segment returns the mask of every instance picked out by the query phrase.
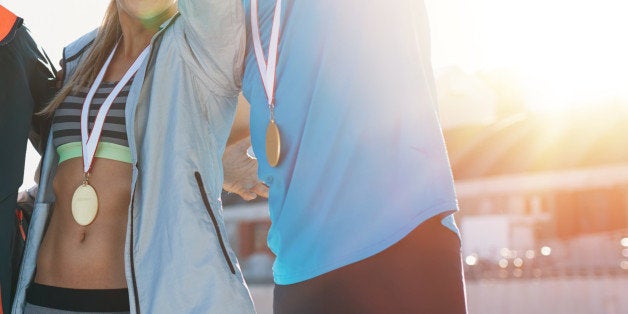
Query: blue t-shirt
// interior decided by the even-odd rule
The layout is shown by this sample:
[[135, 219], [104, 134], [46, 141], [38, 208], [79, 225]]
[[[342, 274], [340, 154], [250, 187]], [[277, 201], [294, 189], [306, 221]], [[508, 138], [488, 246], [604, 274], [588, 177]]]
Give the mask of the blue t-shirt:
[[[250, 0], [243, 0], [247, 19], [248, 42], [243, 87], [244, 94], [251, 104], [251, 126], [253, 149], [258, 158], [260, 179], [270, 186], [269, 205], [272, 224], [267, 243], [275, 254], [274, 277], [277, 284], [297, 283], [374, 255], [400, 240], [425, 220], [439, 213], [458, 210], [449, 163], [438, 118], [436, 96], [430, 59], [429, 32], [424, 4], [418, 0], [284, 0], [278, 57], [275, 118], [282, 135], [282, 158], [278, 167], [269, 167], [265, 152], [265, 134], [270, 115], [253, 48], [250, 23]], [[267, 54], [275, 0], [259, 0], [259, 18], [263, 48]]]

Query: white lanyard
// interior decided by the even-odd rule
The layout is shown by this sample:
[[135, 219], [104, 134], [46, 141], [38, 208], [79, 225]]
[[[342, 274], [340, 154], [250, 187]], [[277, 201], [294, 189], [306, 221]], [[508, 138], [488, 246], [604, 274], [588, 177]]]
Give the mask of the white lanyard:
[[273, 23], [272, 27], [268, 55], [268, 61], [265, 60], [260, 35], [260, 30], [258, 18], [258, 0], [251, 0], [251, 20], [253, 41], [255, 54], [258, 66], [267, 97], [269, 107], [271, 110], [271, 118], [272, 118], [274, 106], [275, 106], [274, 101], [277, 59], [278, 55], [279, 33], [281, 22], [281, 0], [276, 0]]
[[116, 51], [118, 44], [116, 45], [106, 61], [92, 85], [83, 104], [81, 118], [81, 137], [83, 158], [84, 170], [85, 174], [89, 173], [92, 165], [99, 140], [101, 136], [105, 118], [114, 100], [123, 88], [140, 67], [149, 52], [150, 45], [144, 49], [114, 88], [101, 106], [97, 114], [91, 134], [88, 134], [88, 125], [90, 106], [93, 98], [97, 90], [103, 79], [107, 69]]

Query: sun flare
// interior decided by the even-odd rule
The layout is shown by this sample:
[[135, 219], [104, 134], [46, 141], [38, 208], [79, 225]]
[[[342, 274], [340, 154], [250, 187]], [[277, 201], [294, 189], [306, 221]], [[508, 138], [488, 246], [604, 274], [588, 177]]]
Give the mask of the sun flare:
[[[527, 95], [526, 107], [534, 111], [561, 111], [576, 106], [590, 106], [603, 102], [614, 101], [628, 103], [628, 43], [625, 39], [625, 32], [628, 28], [628, 19], [624, 18], [628, 10], [628, 2], [620, 0], [600, 0], [596, 1], [542, 0], [517, 1], [511, 0], [479, 0], [469, 4], [461, 4], [466, 10], [468, 26], [458, 30], [466, 42], [462, 66], [468, 71], [483, 71], [493, 69], [507, 69], [519, 73]], [[443, 35], [437, 24], [434, 36]], [[442, 43], [436, 38], [436, 46]], [[436, 50], [435, 60], [439, 58]], [[448, 62], [457, 62], [452, 58]]]

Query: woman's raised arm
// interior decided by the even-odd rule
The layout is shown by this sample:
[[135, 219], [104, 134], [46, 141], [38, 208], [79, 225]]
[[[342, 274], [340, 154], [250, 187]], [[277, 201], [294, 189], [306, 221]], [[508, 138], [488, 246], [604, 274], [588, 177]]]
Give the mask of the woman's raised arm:
[[241, 0], [179, 0], [178, 3], [187, 43], [198, 60], [203, 71], [209, 75], [214, 84], [218, 84], [219, 88], [228, 91], [238, 91], [241, 86], [241, 80], [243, 69], [243, 61], [246, 43], [245, 38], [246, 34], [244, 14]]

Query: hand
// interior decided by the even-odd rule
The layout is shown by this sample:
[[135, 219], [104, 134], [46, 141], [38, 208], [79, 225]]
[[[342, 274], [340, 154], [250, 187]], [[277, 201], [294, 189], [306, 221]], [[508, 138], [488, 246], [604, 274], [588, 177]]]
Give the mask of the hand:
[[34, 207], [35, 197], [37, 193], [38, 187], [37, 185], [34, 186], [26, 190], [20, 191], [18, 193], [17, 199], [17, 203], [18, 207], [25, 211], [29, 213], [31, 213]]
[[254, 200], [258, 195], [268, 199], [268, 187], [259, 180], [257, 174], [257, 161], [248, 157], [246, 151], [250, 144], [250, 138], [247, 137], [227, 146], [223, 156], [224, 180], [223, 189], [231, 193], [236, 193], [246, 201]]

